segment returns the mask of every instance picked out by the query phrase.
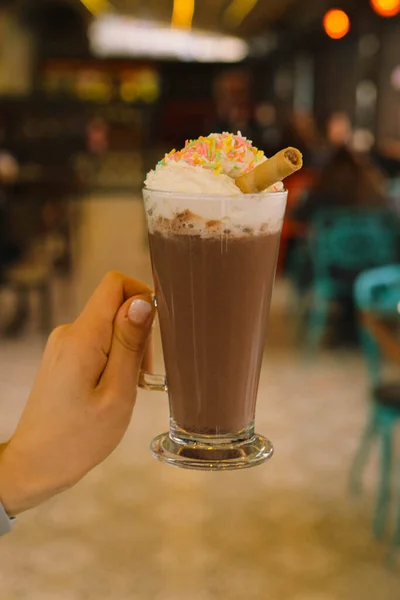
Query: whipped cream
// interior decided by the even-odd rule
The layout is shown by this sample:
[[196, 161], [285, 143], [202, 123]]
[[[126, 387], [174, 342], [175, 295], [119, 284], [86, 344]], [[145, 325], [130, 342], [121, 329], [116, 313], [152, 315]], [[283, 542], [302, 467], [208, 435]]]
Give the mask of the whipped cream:
[[173, 150], [158, 163], [155, 169], [149, 172], [145, 181], [144, 198], [148, 224], [150, 233], [158, 232], [166, 235], [172, 233], [210, 237], [243, 236], [279, 232], [282, 226], [286, 202], [286, 193], [283, 185], [280, 181], [265, 192], [279, 192], [268, 194], [243, 194], [236, 184], [234, 179], [251, 170], [266, 160], [264, 153], [253, 146], [250, 141], [238, 134], [222, 133], [187, 141], [184, 148], [179, 151]]
[[[237, 135], [224, 132], [220, 134], [213, 133], [206, 137], [202, 136], [196, 140], [187, 141], [184, 148], [179, 151], [173, 150], [160, 161], [154, 170], [149, 172], [145, 181], [145, 185], [148, 189], [186, 193], [200, 193], [231, 196], [243, 194], [235, 183], [235, 178], [253, 169], [267, 159], [262, 151], [253, 146], [251, 141], [242, 136], [239, 131]], [[281, 181], [265, 191], [280, 191], [285, 189]]]
[[242, 194], [231, 177], [225, 174], [221, 174], [217, 175], [214, 171], [208, 170], [200, 166], [192, 166], [183, 161], [179, 162], [170, 161], [165, 165], [158, 165], [155, 170], [149, 172], [145, 182], [146, 187], [155, 190], [170, 191], [174, 192], [187, 193], [227, 195], [228, 196]]

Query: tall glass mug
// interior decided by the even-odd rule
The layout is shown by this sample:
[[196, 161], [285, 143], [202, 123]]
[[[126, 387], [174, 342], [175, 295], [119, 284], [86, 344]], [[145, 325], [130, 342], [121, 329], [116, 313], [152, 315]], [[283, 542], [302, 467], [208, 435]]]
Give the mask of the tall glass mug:
[[287, 191], [240, 196], [202, 195], [143, 190], [147, 218], [153, 273], [166, 371], [166, 377], [142, 373], [140, 384], [143, 388], [168, 391], [170, 410], [170, 431], [157, 437], [151, 444], [152, 453], [158, 459], [173, 465], [195, 469], [215, 470], [244, 468], [262, 463], [272, 455], [273, 447], [268, 440], [254, 432], [255, 409], [267, 324], [287, 195]]

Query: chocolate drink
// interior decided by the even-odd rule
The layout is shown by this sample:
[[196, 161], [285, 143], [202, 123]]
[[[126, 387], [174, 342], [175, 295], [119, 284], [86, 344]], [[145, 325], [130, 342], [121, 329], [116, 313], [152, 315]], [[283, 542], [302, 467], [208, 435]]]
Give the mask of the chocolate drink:
[[246, 429], [253, 422], [266, 329], [280, 238], [280, 231], [253, 233], [244, 229], [242, 235], [231, 235], [229, 231], [202, 236], [190, 231], [190, 224], [187, 229], [176, 232], [155, 227], [149, 236], [168, 385], [171, 415], [176, 425], [187, 432], [199, 435], [225, 435]]

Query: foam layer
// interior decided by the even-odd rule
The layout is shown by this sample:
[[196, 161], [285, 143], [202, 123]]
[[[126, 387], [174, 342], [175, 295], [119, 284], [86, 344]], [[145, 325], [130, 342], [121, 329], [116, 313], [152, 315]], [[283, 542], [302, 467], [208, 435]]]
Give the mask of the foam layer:
[[145, 205], [149, 229], [150, 233], [158, 232], [163, 234], [198, 235], [205, 237], [228, 235], [236, 236], [255, 235], [268, 232], [273, 233], [281, 230], [285, 210], [287, 193], [282, 192], [247, 195], [240, 194], [234, 197], [224, 198], [201, 196], [189, 196], [185, 194], [163, 192], [144, 190]]

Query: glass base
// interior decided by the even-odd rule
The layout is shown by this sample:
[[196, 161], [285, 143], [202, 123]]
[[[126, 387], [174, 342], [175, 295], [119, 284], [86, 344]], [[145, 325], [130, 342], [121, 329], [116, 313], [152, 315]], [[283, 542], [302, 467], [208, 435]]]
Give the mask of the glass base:
[[164, 433], [155, 438], [151, 444], [151, 452], [156, 459], [176, 467], [199, 470], [215, 471], [220, 470], [233, 470], [247, 468], [259, 465], [269, 459], [273, 454], [274, 449], [270, 441], [264, 437], [256, 434], [245, 440], [213, 443], [211, 439], [199, 441], [200, 440], [171, 437], [170, 433]]

